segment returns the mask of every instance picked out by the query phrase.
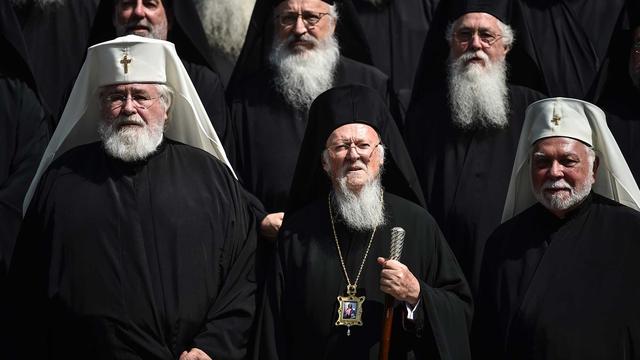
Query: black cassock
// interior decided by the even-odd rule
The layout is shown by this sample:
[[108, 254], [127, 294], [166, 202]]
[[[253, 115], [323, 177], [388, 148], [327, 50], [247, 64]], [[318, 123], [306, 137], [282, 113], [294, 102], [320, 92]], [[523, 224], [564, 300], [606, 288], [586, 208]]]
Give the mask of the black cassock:
[[[232, 123], [236, 145], [234, 166], [248, 191], [255, 195], [263, 204], [268, 213], [284, 211], [287, 204], [289, 191], [307, 122], [307, 115], [291, 108], [272, 84], [274, 73], [266, 68], [243, 82], [241, 93], [234, 95], [231, 104]], [[341, 56], [336, 69], [334, 86], [349, 84], [362, 84], [377, 90], [381, 97], [388, 100], [388, 78], [377, 69]]]
[[474, 319], [473, 346], [474, 358], [486, 359], [640, 359], [640, 261], [640, 243], [637, 238], [640, 228], [640, 213], [594, 193], [564, 219], [558, 219], [538, 203], [500, 226], [488, 241], [484, 259], [476, 315]]
[[[256, 344], [256, 359], [377, 359], [384, 309], [384, 295], [379, 288], [381, 266], [377, 264], [376, 257], [389, 257], [391, 227], [400, 226], [407, 231], [401, 260], [420, 281], [421, 293], [420, 302], [415, 312], [415, 321], [406, 320], [405, 304], [396, 301], [389, 359], [462, 359], [469, 358], [467, 329], [472, 311], [470, 291], [452, 253], [433, 219], [422, 207], [386, 192], [385, 203], [388, 219], [387, 225], [378, 228], [357, 286], [357, 296], [366, 296], [363, 307], [363, 327], [351, 326], [351, 335], [347, 337], [347, 327], [336, 326], [338, 301], [336, 296], [346, 296], [346, 284], [332, 232], [326, 199], [320, 199], [286, 216], [278, 243], [278, 256], [274, 257], [276, 270], [271, 274], [259, 322], [260, 335]], [[336, 231], [350, 279], [354, 282], [372, 232], [352, 232], [336, 219]]]
[[48, 141], [49, 127], [48, 120], [35, 93], [25, 82], [14, 78], [7, 78], [0, 74], [0, 288], [3, 283], [22, 219], [22, 205], [25, 195], [38, 166], [39, 161]]
[[252, 220], [239, 194], [239, 187], [226, 166], [204, 151], [166, 139], [156, 154], [144, 162], [127, 163], [107, 157], [98, 142], [80, 146], [63, 155], [53, 163], [41, 180], [26, 216], [10, 272], [10, 324], [18, 351], [27, 358], [162, 359], [177, 359], [182, 351], [196, 346], [213, 358], [226, 359], [243, 359], [255, 308], [255, 286], [254, 269], [255, 235]]
[[452, 123], [448, 102], [443, 90], [428, 93], [414, 100], [407, 117], [406, 128], [406, 143], [423, 190], [428, 209], [438, 223], [456, 256], [474, 292], [476, 291], [483, 250], [486, 240], [501, 221], [503, 208], [526, 108], [530, 103], [542, 98], [541, 94], [524, 87], [509, 86], [510, 107], [509, 126], [504, 129], [487, 129], [461, 130]]
[[368, 0], [352, 0], [358, 14], [358, 18], [366, 36], [371, 53], [373, 64], [390, 77], [395, 92], [401, 105], [402, 113], [406, 112], [411, 95], [411, 91], [422, 49], [432, 19], [439, 0], [388, 0], [379, 5], [374, 5]]

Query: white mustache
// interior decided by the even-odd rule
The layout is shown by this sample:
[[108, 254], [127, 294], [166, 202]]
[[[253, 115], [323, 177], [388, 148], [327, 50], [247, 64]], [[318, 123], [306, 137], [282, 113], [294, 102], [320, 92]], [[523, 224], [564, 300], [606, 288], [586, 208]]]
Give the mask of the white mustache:
[[295, 41], [300, 41], [300, 40], [313, 44], [314, 46], [318, 46], [320, 42], [314, 37], [307, 33], [304, 34], [300, 36], [293, 35], [291, 35], [287, 38], [286, 43], [288, 45]]
[[475, 51], [469, 51], [464, 53], [460, 56], [459, 61], [461, 61], [465, 63], [475, 58], [480, 58], [484, 63], [488, 63], [489, 62], [489, 58], [487, 54], [483, 51], [482, 50], [479, 50]]
[[573, 192], [573, 187], [567, 182], [563, 179], [560, 179], [555, 181], [551, 180], [547, 180], [542, 186], [543, 190], [568, 189], [572, 190]]
[[146, 124], [142, 118], [139, 115], [135, 114], [133, 115], [128, 116], [122, 115], [117, 117], [113, 122], [114, 126], [119, 127], [125, 125], [134, 125], [145, 126]]

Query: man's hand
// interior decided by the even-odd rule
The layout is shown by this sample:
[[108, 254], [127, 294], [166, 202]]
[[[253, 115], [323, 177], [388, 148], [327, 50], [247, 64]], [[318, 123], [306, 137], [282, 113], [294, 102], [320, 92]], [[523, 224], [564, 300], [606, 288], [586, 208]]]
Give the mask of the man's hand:
[[384, 293], [388, 294], [401, 301], [404, 301], [413, 306], [418, 302], [420, 294], [420, 285], [418, 281], [407, 267], [407, 266], [395, 260], [388, 260], [382, 257], [378, 257], [377, 261], [382, 267], [380, 279], [380, 288]]
[[282, 224], [284, 215], [284, 212], [279, 212], [277, 213], [273, 213], [269, 214], [261, 221], [260, 226], [260, 234], [265, 237], [275, 239]]
[[179, 358], [179, 360], [212, 360], [212, 358], [210, 357], [205, 353], [201, 350], [197, 348], [192, 348], [189, 352], [185, 351], [183, 351]]

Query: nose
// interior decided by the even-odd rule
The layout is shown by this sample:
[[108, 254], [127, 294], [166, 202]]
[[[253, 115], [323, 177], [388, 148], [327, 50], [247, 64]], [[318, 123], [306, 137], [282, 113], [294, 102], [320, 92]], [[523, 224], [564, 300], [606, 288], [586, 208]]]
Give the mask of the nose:
[[558, 161], [553, 161], [549, 169], [549, 176], [555, 179], [557, 179], [563, 177], [563, 168], [561, 164], [560, 165]]
[[133, 14], [137, 17], [141, 18], [145, 17], [145, 8], [143, 2], [143, 0], [138, 0], [133, 10]]
[[294, 26], [294, 34], [297, 34], [295, 35], [300, 36], [306, 33], [307, 31], [306, 25], [305, 25], [301, 15], [299, 15]]
[[351, 160], [357, 160], [361, 158], [360, 154], [357, 151], [357, 146], [356, 148], [355, 144], [351, 144], [347, 152], [347, 156], [346, 157]]
[[131, 96], [128, 96], [125, 101], [122, 107], [122, 110], [121, 110], [124, 114], [129, 115], [133, 114], [137, 112], [137, 110], [134, 105], [133, 98], [132, 100]]
[[478, 50], [482, 48], [482, 43], [479, 35], [477, 32], [473, 34], [469, 44], [469, 46], [471, 49]]

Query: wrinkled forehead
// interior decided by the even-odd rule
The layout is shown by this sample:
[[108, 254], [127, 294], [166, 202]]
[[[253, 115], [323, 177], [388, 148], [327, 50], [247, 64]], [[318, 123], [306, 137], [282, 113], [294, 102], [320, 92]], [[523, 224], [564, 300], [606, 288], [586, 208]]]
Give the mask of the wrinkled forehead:
[[481, 12], [471, 12], [463, 15], [456, 20], [454, 28], [456, 30], [464, 28], [490, 30], [494, 32], [500, 31], [499, 30], [498, 22], [497, 18], [490, 14]]
[[549, 137], [543, 138], [535, 142], [532, 146], [532, 154], [552, 154], [550, 153], [558, 154], [573, 153], [579, 155], [586, 155], [590, 147], [581, 141], [570, 137]]
[[378, 141], [380, 137], [374, 128], [364, 123], [351, 123], [349, 124], [343, 125], [335, 129], [330, 135], [327, 140], [327, 145], [346, 142], [357, 141], [373, 142]]
[[123, 84], [115, 84], [103, 86], [99, 88], [99, 93], [102, 94], [120, 93], [129, 92], [144, 92], [152, 94], [157, 92], [157, 87], [158, 83], [125, 83]]
[[299, 12], [302, 11], [329, 12], [330, 8], [329, 4], [321, 0], [286, 0], [279, 3], [274, 9], [274, 13], [277, 14], [289, 11]]

